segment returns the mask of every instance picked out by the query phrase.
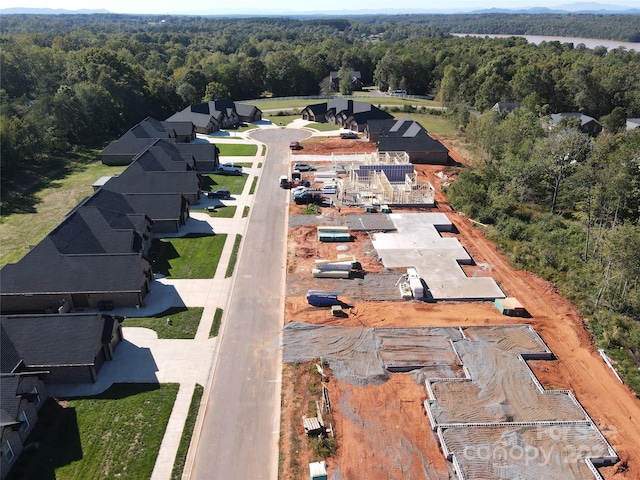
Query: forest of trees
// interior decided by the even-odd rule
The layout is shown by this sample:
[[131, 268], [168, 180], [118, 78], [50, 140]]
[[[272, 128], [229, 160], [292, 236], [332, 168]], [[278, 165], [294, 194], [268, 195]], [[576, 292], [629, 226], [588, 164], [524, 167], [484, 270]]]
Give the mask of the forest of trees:
[[[521, 39], [454, 38], [430, 24], [417, 22], [418, 16], [410, 22], [358, 23], [341, 19], [298, 20], [287, 18], [218, 19], [195, 17], [168, 17], [112, 15], [7, 15], [2, 17], [0, 92], [3, 107], [0, 122], [3, 174], [9, 176], [18, 168], [24, 168], [25, 158], [34, 163], [79, 144], [92, 145], [113, 137], [148, 115], [162, 119], [187, 105], [214, 98], [228, 97], [239, 100], [268, 96], [318, 95], [321, 83], [331, 70], [349, 69], [360, 71], [365, 85], [375, 85], [382, 89], [403, 89], [414, 94], [438, 93], [441, 99], [459, 113], [458, 124], [466, 124], [469, 108], [483, 111], [498, 101], [518, 101], [541, 108], [541, 112], [580, 111], [600, 119], [616, 110], [624, 117], [640, 117], [640, 53], [623, 49], [593, 49], [550, 41], [537, 47]], [[604, 24], [628, 18], [613, 15]]]
[[[548, 41], [536, 46], [520, 38], [494, 39], [450, 37], [448, 30], [471, 30], [471, 19], [487, 28], [521, 22], [523, 33], [559, 34], [558, 30], [532, 30], [525, 24], [535, 17], [481, 15], [455, 24], [448, 15], [431, 20], [417, 16], [301, 20], [277, 18], [229, 19], [111, 15], [73, 15], [51, 16], [4, 15], [0, 40], [0, 133], [3, 209], [6, 199], [20, 192], [13, 181], [52, 169], [63, 153], [77, 147], [102, 146], [148, 115], [162, 119], [192, 103], [226, 97], [241, 100], [267, 96], [317, 95], [330, 71], [361, 71], [363, 83], [383, 89], [403, 89], [413, 94], [435, 94], [446, 108], [449, 119], [466, 134], [475, 149], [472, 166], [460, 170], [459, 178], [447, 191], [452, 205], [490, 227], [495, 239], [516, 265], [531, 270], [552, 281], [583, 311], [598, 345], [607, 349], [636, 391], [640, 391], [640, 260], [640, 131], [625, 132], [625, 119], [640, 116], [640, 53], [619, 48], [609, 50]], [[638, 38], [640, 16], [574, 16], [565, 17], [565, 24], [580, 24], [587, 37], [615, 27], [630, 32], [625, 40]], [[544, 125], [549, 113], [582, 112], [602, 121], [606, 130], [594, 140], [569, 121], [552, 130]], [[522, 102], [522, 108], [506, 116], [489, 110], [497, 102]], [[579, 35], [578, 31], [561, 30], [563, 34]]]
[[515, 266], [529, 270], [557, 284], [564, 295], [577, 305], [586, 318], [599, 347], [606, 348], [609, 354], [619, 362], [619, 368], [636, 392], [640, 392], [640, 254], [640, 129], [601, 134], [597, 139], [590, 138], [570, 122], [546, 129], [535, 112], [523, 108], [507, 115], [489, 112], [471, 120], [467, 129], [477, 154], [473, 167], [462, 170], [447, 192], [451, 204], [480, 222], [491, 225], [492, 237], [510, 257]]

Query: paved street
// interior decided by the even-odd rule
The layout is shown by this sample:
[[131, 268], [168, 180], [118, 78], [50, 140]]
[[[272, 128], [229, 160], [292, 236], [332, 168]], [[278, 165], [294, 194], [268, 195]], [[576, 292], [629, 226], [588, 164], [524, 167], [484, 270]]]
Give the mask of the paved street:
[[237, 265], [236, 275], [220, 341], [219, 352], [208, 394], [208, 400], [193, 459], [191, 479], [216, 480], [277, 479], [281, 372], [280, 335], [283, 319], [285, 274], [286, 218], [285, 204], [287, 192], [279, 188], [278, 177], [288, 172], [289, 142], [309, 135], [297, 130], [275, 128], [256, 132], [253, 137], [267, 144], [269, 148], [254, 201], [248, 227]]

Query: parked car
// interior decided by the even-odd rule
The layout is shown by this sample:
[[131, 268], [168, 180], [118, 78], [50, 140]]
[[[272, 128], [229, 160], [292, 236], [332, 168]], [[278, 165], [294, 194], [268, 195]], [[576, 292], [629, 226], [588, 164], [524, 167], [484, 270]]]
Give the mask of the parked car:
[[302, 148], [302, 147], [298, 141], [294, 141], [290, 142], [290, 149], [293, 150], [298, 150]]
[[324, 198], [320, 193], [308, 191], [294, 197], [294, 202], [299, 205], [313, 203], [317, 204], [321, 204], [324, 202]]
[[311, 190], [309, 186], [305, 186], [301, 185], [302, 186], [298, 186], [291, 189], [292, 195], [295, 197], [301, 195], [310, 190]]
[[242, 172], [242, 168], [241, 166], [237, 166], [232, 163], [225, 163], [219, 165], [219, 170], [224, 173], [237, 174], [241, 174]]
[[293, 169], [301, 172], [304, 171], [314, 171], [315, 169], [316, 168], [312, 165], [307, 163], [295, 163]]
[[279, 181], [280, 187], [284, 189], [288, 189], [292, 187], [291, 182], [286, 175], [284, 175], [279, 177]]
[[231, 192], [227, 189], [218, 189], [214, 191], [207, 192], [207, 196], [210, 198], [224, 198], [226, 199], [231, 197]]
[[358, 134], [356, 132], [350, 131], [348, 132], [344, 132], [340, 133], [340, 137], [343, 139], [356, 139], [358, 138]]

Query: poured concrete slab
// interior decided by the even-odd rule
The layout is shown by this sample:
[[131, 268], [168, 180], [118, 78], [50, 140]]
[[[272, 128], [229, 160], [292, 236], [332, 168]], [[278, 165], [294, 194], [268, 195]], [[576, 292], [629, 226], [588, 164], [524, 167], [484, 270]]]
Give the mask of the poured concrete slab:
[[472, 264], [473, 260], [456, 238], [443, 238], [439, 231], [455, 231], [454, 227], [445, 214], [439, 213], [421, 213], [419, 214], [388, 214], [396, 228], [396, 232], [374, 234], [373, 244], [384, 266], [390, 268], [415, 267], [427, 288], [426, 298], [434, 300], [493, 300], [497, 298], [505, 298], [504, 294], [493, 279], [484, 277], [480, 278], [468, 278], [460, 266], [462, 264]]

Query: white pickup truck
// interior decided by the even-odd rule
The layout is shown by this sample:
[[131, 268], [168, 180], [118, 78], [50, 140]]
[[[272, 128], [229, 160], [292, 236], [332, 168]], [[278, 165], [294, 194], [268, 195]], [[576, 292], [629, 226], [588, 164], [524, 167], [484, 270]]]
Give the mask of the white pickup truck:
[[242, 172], [242, 167], [240, 166], [235, 165], [232, 163], [224, 163], [219, 165], [219, 171], [223, 173], [236, 174], [241, 174]]

